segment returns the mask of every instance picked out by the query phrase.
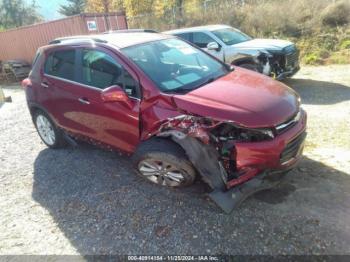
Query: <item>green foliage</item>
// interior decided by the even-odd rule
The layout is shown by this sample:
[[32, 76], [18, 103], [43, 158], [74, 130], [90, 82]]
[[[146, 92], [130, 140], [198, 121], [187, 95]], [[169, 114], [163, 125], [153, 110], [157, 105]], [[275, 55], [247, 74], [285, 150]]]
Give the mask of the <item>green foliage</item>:
[[124, 9], [123, 8], [124, 0], [86, 0], [86, 3], [85, 10], [83, 11], [90, 12], [98, 13], [103, 12], [112, 12]]
[[[212, 24], [228, 24], [240, 29], [253, 37], [268, 38], [278, 38], [287, 39], [296, 42], [301, 52], [302, 62], [309, 64], [343, 63], [350, 60], [350, 0], [263, 0], [160, 0], [68, 0], [67, 4], [61, 6], [59, 12], [67, 16], [87, 12], [113, 12], [119, 10], [125, 10], [128, 18], [128, 23], [131, 28], [148, 28], [160, 31], [176, 28]], [[34, 2], [28, 5], [26, 0], [0, 0], [0, 31], [12, 27], [31, 24], [41, 20], [36, 11], [37, 7]]]
[[311, 54], [307, 54], [304, 58], [304, 59], [305, 64], [309, 64], [313, 65], [322, 63], [321, 62], [321, 59], [319, 57], [317, 53], [309, 53]]
[[37, 10], [37, 6], [34, 0], [29, 6], [24, 0], [2, 0], [0, 3], [0, 28], [5, 28], [5, 29], [27, 25], [42, 21], [42, 17], [38, 14]]
[[349, 62], [350, 56], [350, 31], [347, 31], [346, 28], [342, 28], [338, 27], [338, 28], [326, 30], [323, 34], [314, 34], [304, 38], [300, 39], [296, 39], [297, 44], [301, 51], [302, 62], [309, 64], [321, 64], [340, 63], [344, 63]]
[[322, 11], [321, 16], [321, 20], [323, 25], [330, 26], [332, 27], [344, 25], [350, 23], [350, 1], [348, 0], [345, 0], [336, 2], [335, 3], [330, 5]]
[[340, 45], [340, 49], [350, 49], [350, 39], [345, 39], [347, 40], [343, 40]]
[[319, 49], [317, 50], [311, 51], [311, 53], [306, 53], [303, 58], [302, 61], [306, 64], [310, 64], [314, 65], [319, 64], [326, 64], [328, 60], [331, 55], [331, 52], [325, 49]]
[[59, 10], [58, 12], [66, 16], [70, 16], [82, 13], [84, 10], [86, 5], [86, 1], [84, 0], [66, 0], [70, 3], [66, 5], [61, 5]]
[[[214, 0], [210, 1], [200, 0], [153, 0], [153, 6], [148, 13], [136, 11], [134, 16], [127, 12], [128, 18], [129, 26], [133, 28], [151, 28], [160, 31], [181, 27], [196, 26], [210, 24], [228, 24], [236, 27], [254, 37], [265, 38], [280, 38], [290, 40], [296, 42], [301, 52], [301, 58], [303, 63], [312, 64], [326, 64], [332, 62], [341, 62], [340, 56], [337, 52], [349, 48], [350, 32], [350, 24], [348, 28], [343, 22], [341, 26], [334, 27], [323, 25], [325, 14], [338, 17], [337, 26], [343, 18], [350, 19], [350, 14], [346, 6], [350, 4], [350, 0], [336, 0], [332, 2], [328, 0], [247, 0], [243, 1], [235, 0]], [[124, 0], [124, 3], [135, 0]], [[347, 53], [341, 53], [346, 57]], [[335, 5], [339, 9], [334, 9]]]
[[332, 54], [328, 60], [328, 63], [331, 64], [349, 64], [350, 62], [350, 50], [343, 50], [336, 52], [332, 53]]

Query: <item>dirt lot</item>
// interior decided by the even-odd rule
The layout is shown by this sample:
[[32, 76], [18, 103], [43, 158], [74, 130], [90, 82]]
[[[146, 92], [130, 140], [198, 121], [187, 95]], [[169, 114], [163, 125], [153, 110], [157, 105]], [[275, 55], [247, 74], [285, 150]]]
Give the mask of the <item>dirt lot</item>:
[[137, 178], [134, 174], [127, 158], [86, 145], [60, 150], [48, 150], [37, 136], [26, 107], [23, 91], [13, 86], [4, 88], [5, 94], [12, 96], [14, 103], [0, 106], [0, 254], [195, 254], [345, 254], [350, 254], [350, 67], [346, 66], [306, 67], [287, 83], [301, 94], [304, 107], [310, 116], [305, 156], [299, 167], [288, 175], [278, 188], [257, 194], [249, 199], [237, 210], [229, 216], [223, 213], [205, 197], [204, 188], [201, 182], [186, 190], [170, 190], [152, 185]]

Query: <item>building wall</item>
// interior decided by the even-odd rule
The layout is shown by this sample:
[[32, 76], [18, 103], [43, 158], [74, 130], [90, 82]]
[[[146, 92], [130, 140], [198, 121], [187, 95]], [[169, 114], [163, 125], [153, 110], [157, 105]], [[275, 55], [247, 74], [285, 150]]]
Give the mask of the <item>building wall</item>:
[[[117, 13], [99, 14], [90, 14], [90, 13], [73, 16], [57, 20], [41, 23], [9, 30], [4, 32], [0, 32], [0, 60], [3, 61], [13, 59], [22, 59], [31, 62], [35, 54], [38, 47], [48, 44], [52, 40], [56, 38], [75, 35], [94, 34], [102, 33], [110, 30], [127, 29], [127, 23], [125, 15], [123, 12], [115, 12]], [[87, 25], [88, 21], [92, 25], [89, 30]], [[94, 30], [94, 23], [96, 26], [96, 30]]]

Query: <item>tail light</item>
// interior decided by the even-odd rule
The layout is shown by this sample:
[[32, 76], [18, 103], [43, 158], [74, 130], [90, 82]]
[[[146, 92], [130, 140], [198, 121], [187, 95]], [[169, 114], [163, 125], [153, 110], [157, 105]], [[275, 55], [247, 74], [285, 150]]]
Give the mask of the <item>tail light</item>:
[[30, 79], [29, 78], [27, 78], [25, 79], [21, 82], [22, 89], [23, 87], [24, 89], [32, 85], [32, 83]]

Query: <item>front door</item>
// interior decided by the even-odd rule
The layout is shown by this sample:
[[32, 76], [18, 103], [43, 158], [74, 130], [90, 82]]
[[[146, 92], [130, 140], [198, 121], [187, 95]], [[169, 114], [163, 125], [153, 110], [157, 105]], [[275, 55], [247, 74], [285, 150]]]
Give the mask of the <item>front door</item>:
[[[192, 37], [192, 42], [197, 46], [201, 48], [215, 57], [221, 60], [222, 61], [224, 61], [223, 53], [223, 49], [221, 48], [218, 50], [208, 50], [207, 46], [210, 42], [214, 42], [218, 43], [212, 37], [207, 34], [203, 32], [193, 32]], [[220, 46], [219, 42], [218, 45]]]

